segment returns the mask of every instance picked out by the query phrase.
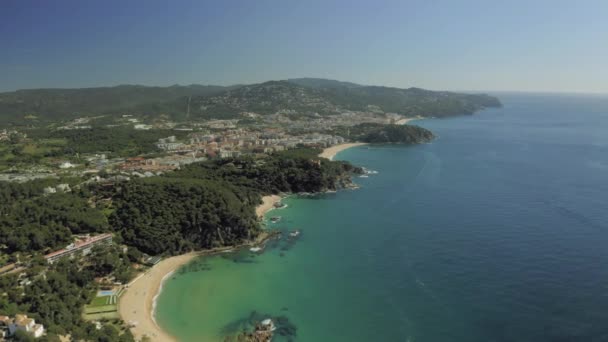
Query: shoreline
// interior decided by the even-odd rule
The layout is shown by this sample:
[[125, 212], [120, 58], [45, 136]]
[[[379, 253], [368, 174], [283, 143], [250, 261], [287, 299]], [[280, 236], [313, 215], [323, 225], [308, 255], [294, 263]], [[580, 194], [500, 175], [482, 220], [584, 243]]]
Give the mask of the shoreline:
[[[175, 256], [164, 259], [132, 280], [127, 286], [119, 301], [118, 311], [121, 318], [128, 326], [136, 340], [141, 340], [145, 335], [153, 341], [178, 341], [175, 337], [163, 330], [156, 321], [156, 314], [157, 300], [161, 295], [164, 283], [176, 271], [181, 267], [187, 264], [197, 257], [207, 255], [211, 255], [247, 246], [262, 244], [274, 235], [264, 232], [256, 240], [236, 246], [231, 246], [193, 252]], [[281, 200], [283, 196], [275, 195], [262, 196], [262, 203], [256, 207], [256, 215], [260, 220], [270, 211], [275, 209], [274, 204]], [[345, 143], [325, 148], [319, 156], [332, 160], [337, 153], [355, 146], [367, 145], [367, 143]]]
[[358, 142], [354, 142], [356, 143], [345, 143], [332, 146], [329, 147], [324, 149], [319, 155], [319, 157], [325, 158], [331, 160], [336, 156], [336, 154], [340, 152], [353, 147], [366, 145], [369, 143]]
[[118, 311], [121, 318], [127, 325], [136, 340], [141, 340], [145, 335], [153, 341], [178, 341], [175, 337], [163, 330], [156, 322], [156, 312], [157, 300], [162, 292], [164, 282], [177, 270], [197, 257], [216, 254], [248, 246], [262, 244], [275, 235], [267, 232], [262, 232], [255, 241], [251, 241], [235, 246], [222, 247], [188, 253], [167, 258], [162, 260], [151, 268], [138, 276], [128, 284], [126, 289], [119, 299]]
[[123, 294], [119, 299], [119, 313], [121, 317], [130, 328], [133, 335], [138, 341], [145, 336], [149, 337], [153, 341], [178, 341], [159, 327], [155, 319], [156, 300], [161, 293], [164, 281], [176, 270], [201, 254], [201, 252], [191, 252], [189, 253], [164, 259], [128, 284], [127, 288]]
[[274, 204], [278, 202], [282, 199], [282, 197], [278, 195], [268, 195], [262, 197], [262, 201], [263, 203], [257, 206], [256, 209], [256, 214], [258, 218], [262, 219], [267, 212], [274, 209]]
[[423, 117], [419, 115], [418, 116], [405, 118], [399, 120], [394, 123], [397, 125], [404, 125], [410, 122], [411, 121], [423, 119]]

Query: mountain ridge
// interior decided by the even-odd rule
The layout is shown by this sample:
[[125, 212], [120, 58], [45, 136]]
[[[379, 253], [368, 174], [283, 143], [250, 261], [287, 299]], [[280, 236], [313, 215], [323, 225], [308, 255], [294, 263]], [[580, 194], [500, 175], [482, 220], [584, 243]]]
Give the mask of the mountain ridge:
[[360, 85], [355, 83], [315, 78], [297, 78], [285, 80], [274, 80], [254, 84], [227, 86], [203, 85], [174, 85], [166, 87], [137, 85], [122, 85], [110, 87], [24, 89], [11, 92], [0, 93], [0, 123], [19, 125], [35, 122], [49, 122], [74, 119], [83, 116], [133, 114], [151, 117], [165, 115], [177, 121], [186, 119], [186, 110], [190, 107], [188, 118], [194, 120], [236, 118], [243, 112], [251, 112], [263, 115], [273, 114], [280, 111], [290, 113], [332, 115], [347, 111], [359, 111], [440, 117], [473, 113], [484, 108], [502, 106], [497, 98], [484, 94], [470, 94], [442, 91], [432, 91], [414, 87], [405, 89], [392, 87]]

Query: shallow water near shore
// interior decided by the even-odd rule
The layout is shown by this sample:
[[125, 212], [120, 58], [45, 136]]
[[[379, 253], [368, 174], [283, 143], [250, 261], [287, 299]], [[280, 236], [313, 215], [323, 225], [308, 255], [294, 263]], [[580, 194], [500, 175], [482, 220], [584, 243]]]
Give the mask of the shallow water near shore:
[[440, 138], [430, 144], [415, 146], [360, 146], [342, 152], [336, 157], [379, 172], [366, 178], [355, 178], [361, 188], [313, 197], [286, 198], [287, 208], [268, 212], [267, 217], [282, 216], [280, 223], [266, 223], [272, 228], [302, 231], [296, 239], [286, 236], [270, 243], [261, 255], [246, 251], [196, 259], [168, 278], [158, 299], [156, 317], [158, 324], [181, 341], [218, 341], [261, 317], [271, 316], [282, 323], [277, 341], [413, 341], [434, 342], [457, 341], [604, 341], [608, 339], [608, 209], [608, 97], [498, 94], [506, 107], [487, 111], [472, 116], [412, 122], [430, 129]]

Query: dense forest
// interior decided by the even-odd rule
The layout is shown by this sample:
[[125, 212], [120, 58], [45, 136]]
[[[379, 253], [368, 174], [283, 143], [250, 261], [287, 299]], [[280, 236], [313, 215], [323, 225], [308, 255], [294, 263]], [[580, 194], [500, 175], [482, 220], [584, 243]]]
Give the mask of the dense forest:
[[[166, 175], [134, 180], [117, 184], [109, 190], [99, 185], [75, 186], [71, 192], [44, 194], [43, 189], [50, 185], [56, 185], [61, 181], [56, 179], [39, 180], [21, 184], [0, 182], [0, 244], [3, 253], [9, 255], [19, 252], [44, 252], [62, 247], [69, 243], [72, 234], [96, 233], [114, 231], [122, 235], [126, 243], [153, 254], [166, 252], [171, 254], [221, 245], [231, 245], [254, 237], [258, 230], [254, 209], [262, 195], [283, 192], [314, 192], [328, 190], [347, 185], [350, 180], [348, 174], [360, 170], [345, 162], [335, 162], [316, 157], [320, 151], [312, 149], [296, 149], [261, 158], [245, 157], [233, 159], [219, 159], [190, 165]], [[113, 204], [109, 208], [96, 204], [95, 200], [100, 198], [111, 198]]]
[[358, 141], [370, 143], [393, 143], [416, 144], [430, 142], [435, 137], [431, 131], [416, 125], [385, 125], [368, 123], [366, 124], [361, 124], [347, 128], [343, 127], [333, 132], [354, 141]]
[[44, 195], [42, 190], [45, 186], [58, 183], [58, 180], [31, 181], [23, 184], [0, 182], [0, 245], [4, 254], [12, 254], [18, 252], [42, 252], [57, 249], [66, 245], [72, 240], [72, 234], [79, 234], [109, 231], [108, 221], [102, 212], [91, 207], [87, 200], [89, 194], [84, 190], [79, 190], [69, 193], [57, 193]]
[[331, 189], [347, 184], [350, 180], [348, 173], [359, 170], [345, 162], [333, 162], [316, 157], [320, 151], [311, 149], [303, 149], [280, 153], [259, 160], [250, 157], [216, 160], [189, 165], [178, 171], [169, 173], [164, 176], [135, 180], [121, 185], [113, 196], [115, 210], [110, 218], [110, 225], [120, 232], [126, 243], [151, 254], [168, 253], [174, 254], [199, 249], [238, 244], [255, 237], [260, 232], [254, 208], [259, 204], [262, 195], [284, 192], [316, 192]]
[[259, 195], [221, 181], [210, 181], [187, 178], [154, 177], [136, 180], [124, 184], [114, 198], [116, 210], [110, 218], [111, 225], [123, 236], [126, 243], [150, 254], [170, 253], [175, 254], [206, 248], [238, 244], [253, 238], [260, 231], [254, 211]]
[[263, 194], [275, 194], [281, 192], [316, 192], [328, 190], [335, 190], [349, 181], [348, 173], [361, 171], [347, 162], [334, 162], [316, 156], [322, 151], [315, 149], [303, 148], [277, 153], [267, 158], [257, 159], [250, 157], [245, 157], [233, 159], [219, 159], [208, 162], [189, 165], [179, 171], [167, 175], [167, 177], [189, 177], [201, 179], [222, 179], [232, 184], [252, 188]]

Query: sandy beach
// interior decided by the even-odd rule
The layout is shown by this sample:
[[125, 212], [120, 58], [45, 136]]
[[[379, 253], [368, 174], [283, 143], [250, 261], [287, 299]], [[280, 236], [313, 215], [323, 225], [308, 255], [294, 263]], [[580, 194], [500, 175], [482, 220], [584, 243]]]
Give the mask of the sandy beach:
[[128, 324], [133, 325], [131, 331], [136, 339], [139, 340], [146, 335], [153, 341], [175, 341], [177, 340], [160, 329], [154, 320], [153, 314], [155, 298], [159, 292], [164, 278], [170, 275], [174, 270], [187, 263], [201, 253], [192, 252], [190, 253], [165, 259], [160, 262], [145, 273], [140, 275], [132, 281], [124, 294], [120, 297], [119, 306], [119, 312], [123, 320]]
[[259, 218], [263, 218], [264, 215], [270, 210], [274, 208], [274, 204], [282, 199], [279, 195], [269, 195], [267, 196], [262, 197], [263, 203], [257, 207], [256, 208], [256, 213]]
[[349, 148], [357, 146], [365, 145], [368, 143], [345, 143], [343, 144], [335, 145], [324, 149], [322, 153], [318, 156], [332, 160], [335, 156], [336, 154], [340, 152]]
[[416, 120], [422, 119], [422, 117], [421, 116], [417, 116], [415, 117], [410, 117], [401, 119], [395, 122], [395, 124], [399, 125], [403, 125], [406, 124], [411, 121]]
[[[156, 298], [162, 289], [162, 282], [167, 278], [176, 270], [198, 256], [203, 255], [211, 254], [235, 248], [237, 247], [226, 247], [215, 249], [189, 253], [164, 259], [154, 266], [149, 270], [135, 278], [128, 286], [128, 288], [119, 299], [119, 312], [121, 317], [128, 325], [132, 325], [131, 331], [136, 339], [139, 340], [146, 335], [153, 341], [177, 341], [176, 339], [165, 332], [157, 325], [154, 319], [154, 307]], [[280, 201], [281, 197], [277, 195], [263, 196], [263, 203], [256, 208], [256, 213], [259, 217], [263, 217], [265, 213], [272, 209], [275, 203]], [[261, 234], [253, 244], [257, 244], [261, 243], [271, 235], [267, 234]]]

